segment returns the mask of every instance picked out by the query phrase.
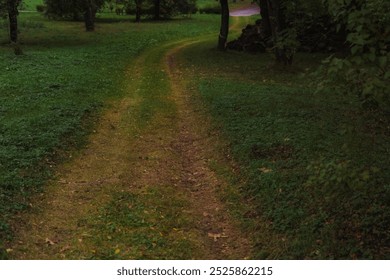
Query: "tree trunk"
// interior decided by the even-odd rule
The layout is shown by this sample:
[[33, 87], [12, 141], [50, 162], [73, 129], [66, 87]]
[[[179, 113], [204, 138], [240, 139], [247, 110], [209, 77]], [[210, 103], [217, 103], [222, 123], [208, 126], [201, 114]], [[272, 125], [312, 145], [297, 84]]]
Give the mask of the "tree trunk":
[[136, 8], [136, 17], [135, 21], [138, 22], [142, 21], [141, 20], [141, 0], [135, 0]]
[[160, 7], [161, 1], [159, 0], [155, 0], [155, 5], [154, 18], [155, 20], [159, 20], [160, 18]]
[[286, 28], [285, 16], [281, 8], [281, 0], [268, 0], [268, 10], [270, 22], [271, 31], [275, 52], [275, 56], [278, 62], [282, 62], [285, 64], [292, 64], [292, 57], [288, 57], [286, 53], [286, 49], [282, 48], [278, 46], [278, 36], [280, 32]]
[[229, 29], [229, 13], [228, 0], [220, 0], [221, 10], [221, 24], [219, 37], [218, 42], [218, 49], [222, 51], [226, 50], [226, 45]]
[[13, 43], [17, 43], [18, 39], [18, 24], [17, 20], [18, 12], [17, 5], [18, 7], [19, 1], [17, 0], [8, 0], [7, 3], [9, 21], [10, 41]]
[[260, 0], [259, 3], [260, 7], [261, 23], [262, 31], [264, 35], [264, 37], [268, 37], [272, 35], [271, 28], [270, 19], [268, 5], [267, 0]]
[[95, 27], [94, 23], [95, 15], [95, 10], [93, 5], [90, 0], [89, 2], [88, 0], [86, 7], [86, 9], [84, 13], [84, 18], [86, 30], [88, 32], [94, 31]]

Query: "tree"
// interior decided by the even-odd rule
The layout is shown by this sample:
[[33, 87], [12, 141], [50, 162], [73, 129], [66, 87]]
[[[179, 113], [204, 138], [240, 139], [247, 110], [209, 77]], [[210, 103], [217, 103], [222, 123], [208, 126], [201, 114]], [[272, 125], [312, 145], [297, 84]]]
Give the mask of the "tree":
[[78, 20], [83, 17], [85, 24], [86, 31], [94, 31], [95, 25], [95, 16], [97, 11], [102, 7], [106, 0], [44, 0], [47, 7], [46, 14], [49, 17], [53, 17], [69, 19]]
[[19, 13], [18, 10], [18, 6], [20, 2], [19, 0], [7, 0], [6, 3], [8, 16], [9, 22], [9, 27], [10, 41], [13, 43], [17, 43], [18, 39], [18, 23], [17, 18]]
[[263, 36], [266, 37], [271, 36], [275, 55], [277, 61], [288, 65], [292, 64], [294, 54], [295, 54], [298, 43], [296, 39], [297, 35], [296, 29], [294, 27], [294, 16], [296, 7], [299, 1], [275, 0], [257, 0], [260, 7], [262, 20], [261, 24], [263, 32]]
[[174, 0], [136, 0], [127, 2], [127, 13], [134, 14], [136, 15], [136, 22], [140, 22], [141, 13], [156, 20], [173, 17], [182, 14], [190, 14], [196, 12], [196, 0], [182, 0], [178, 1]]
[[97, 10], [97, 6], [93, 0], [87, 0], [83, 2], [84, 16], [85, 25], [86, 31], [94, 31], [95, 27], [94, 23], [95, 21], [95, 17]]
[[258, 3], [260, 7], [261, 23], [261, 25], [264, 37], [268, 37], [271, 36], [271, 26], [268, 8], [268, 0], [258, 0]]
[[226, 50], [226, 45], [228, 36], [229, 28], [229, 13], [228, 0], [220, 0], [221, 10], [221, 23], [219, 36], [218, 41], [218, 49], [222, 51]]
[[160, 15], [161, 4], [161, 0], [154, 0], [154, 18], [155, 20], [159, 20], [161, 18]]
[[135, 21], [138, 22], [142, 21], [141, 20], [141, 14], [142, 0], [134, 0], [135, 2], [135, 13], [136, 17]]

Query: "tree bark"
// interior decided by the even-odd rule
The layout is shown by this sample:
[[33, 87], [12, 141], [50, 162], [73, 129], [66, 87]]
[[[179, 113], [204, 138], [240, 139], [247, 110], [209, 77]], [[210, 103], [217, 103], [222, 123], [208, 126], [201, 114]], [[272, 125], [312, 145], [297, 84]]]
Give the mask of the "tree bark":
[[7, 3], [9, 21], [10, 41], [13, 43], [17, 43], [18, 39], [18, 23], [17, 19], [18, 13], [18, 9], [17, 9], [19, 2], [18, 0], [8, 0]]
[[222, 51], [226, 50], [226, 44], [228, 36], [229, 28], [229, 13], [228, 0], [220, 0], [221, 10], [221, 23], [220, 32], [218, 40], [218, 49]]
[[161, 1], [159, 0], [155, 0], [155, 5], [154, 18], [155, 20], [159, 20], [160, 18], [160, 7]]
[[275, 52], [275, 56], [278, 62], [282, 62], [287, 65], [288, 64], [292, 64], [292, 57], [288, 57], [284, 48], [278, 47], [278, 36], [280, 32], [286, 28], [286, 23], [285, 16], [282, 10], [281, 3], [284, 0], [267, 0], [268, 4], [268, 10], [270, 22], [271, 31], [274, 47]]
[[94, 22], [96, 10], [92, 2], [88, 0], [84, 14], [84, 18], [86, 30], [87, 32], [91, 32], [95, 30], [95, 26]]
[[141, 20], [141, 0], [135, 0], [136, 8], [136, 17], [135, 21], [138, 22], [142, 21]]
[[261, 23], [262, 31], [264, 35], [264, 37], [268, 37], [272, 35], [271, 28], [270, 19], [268, 5], [267, 0], [259, 0], [260, 10], [261, 19]]

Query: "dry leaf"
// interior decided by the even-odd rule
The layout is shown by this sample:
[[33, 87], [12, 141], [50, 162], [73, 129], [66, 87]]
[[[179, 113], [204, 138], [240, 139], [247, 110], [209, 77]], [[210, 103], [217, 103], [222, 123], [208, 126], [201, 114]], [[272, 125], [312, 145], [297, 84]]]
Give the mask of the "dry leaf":
[[262, 167], [258, 169], [263, 173], [268, 173], [272, 172], [272, 169], [266, 168], [267, 167]]
[[60, 251], [61, 253], [66, 251], [70, 249], [71, 247], [68, 245], [64, 246]]
[[45, 241], [48, 245], [55, 245], [55, 242], [53, 241], [48, 238], [46, 238]]
[[208, 233], [208, 236], [214, 239], [214, 241], [217, 241], [218, 238], [225, 238], [228, 236], [221, 234]]

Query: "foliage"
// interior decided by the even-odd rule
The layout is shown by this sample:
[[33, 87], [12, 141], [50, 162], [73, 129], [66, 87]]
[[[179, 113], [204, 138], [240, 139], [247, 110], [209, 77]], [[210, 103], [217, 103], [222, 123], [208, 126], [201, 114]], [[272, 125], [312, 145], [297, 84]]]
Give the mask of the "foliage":
[[[164, 18], [168, 18], [181, 14], [187, 14], [190, 12], [194, 12], [196, 7], [196, 0], [184, 0], [180, 1], [168, 0], [161, 0], [160, 3], [160, 16]], [[150, 1], [154, 3], [154, 0], [147, 0], [145, 1]]]
[[36, 8], [37, 12], [44, 13], [46, 10], [46, 6], [41, 4], [39, 5], [37, 5]]
[[[197, 9], [196, 4], [196, 0], [183, 0], [179, 1], [169, 0], [162, 0], [160, 3], [160, 16], [163, 18], [171, 18], [178, 15], [185, 15], [192, 14], [196, 13]], [[145, 0], [141, 2], [141, 11], [142, 15], [146, 15], [148, 17], [154, 17], [155, 9], [155, 0]], [[129, 0], [124, 2], [125, 8], [127, 14], [135, 14], [136, 10], [136, 4], [134, 0]]]
[[274, 47], [278, 49], [283, 50], [283, 54], [289, 62], [289, 64], [291, 64], [294, 56], [297, 51], [300, 44], [298, 40], [297, 39], [297, 32], [296, 28], [292, 27], [290, 27], [278, 32], [278, 34]]
[[0, 18], [5, 18], [6, 16], [6, 12], [7, 8], [6, 4], [6, 0], [0, 0]]
[[210, 5], [206, 5], [200, 8], [199, 9], [199, 13], [204, 14], [220, 14], [221, 12], [221, 8], [219, 4], [208, 4]]
[[339, 89], [346, 93], [353, 93], [359, 96], [364, 105], [379, 107], [386, 109], [390, 109], [390, 100], [388, 92], [390, 80], [390, 2], [385, 0], [375, 0], [367, 1], [359, 0], [355, 1], [347, 0], [340, 1], [330, 0], [325, 1], [329, 12], [337, 23], [339, 28], [345, 28], [347, 34], [346, 41], [350, 47], [348, 54], [342, 57], [332, 56], [328, 59], [324, 61], [326, 67], [322, 69], [328, 78], [327, 85], [335, 82]]
[[193, 14], [197, 12], [197, 9], [196, 0], [188, 0], [184, 1], [177, 1], [177, 9], [180, 14]]
[[93, 1], [85, 0], [44, 0], [46, 8], [46, 15], [50, 18], [59, 18], [76, 20], [80, 20], [88, 6], [90, 5], [94, 6], [97, 10], [103, 7], [105, 0], [91, 0]]

